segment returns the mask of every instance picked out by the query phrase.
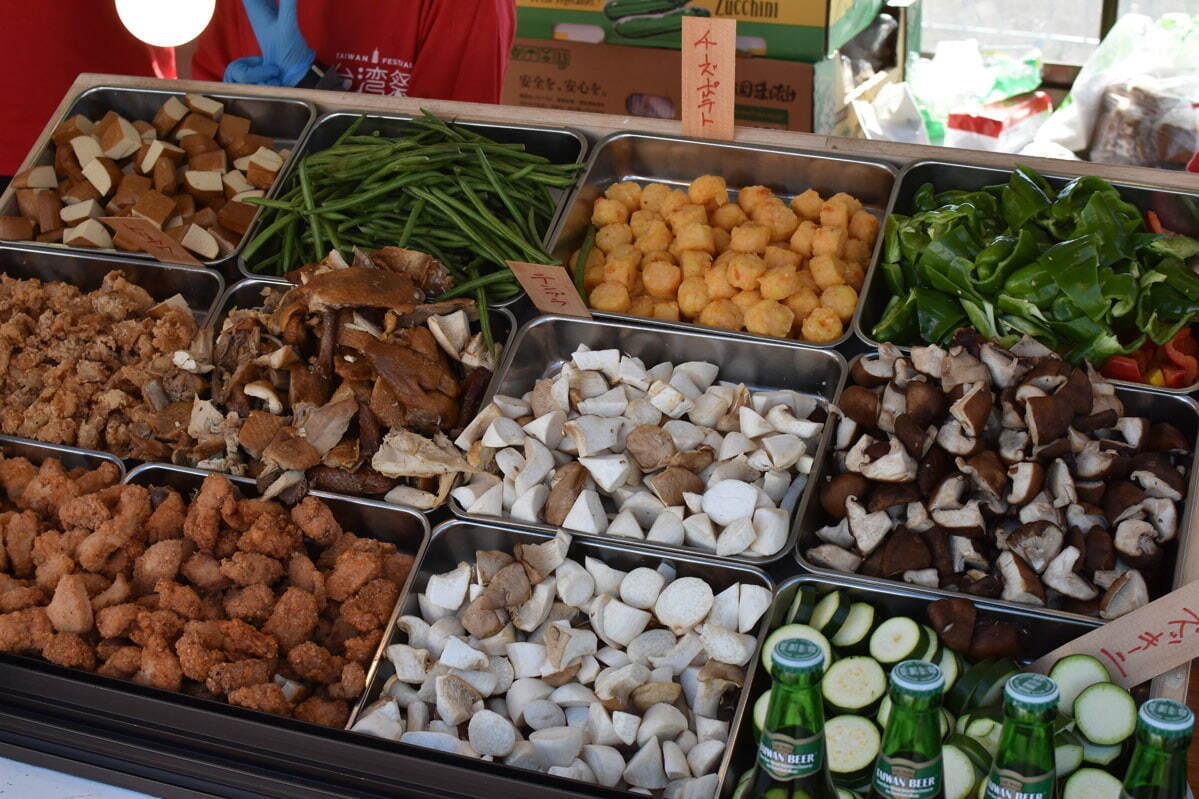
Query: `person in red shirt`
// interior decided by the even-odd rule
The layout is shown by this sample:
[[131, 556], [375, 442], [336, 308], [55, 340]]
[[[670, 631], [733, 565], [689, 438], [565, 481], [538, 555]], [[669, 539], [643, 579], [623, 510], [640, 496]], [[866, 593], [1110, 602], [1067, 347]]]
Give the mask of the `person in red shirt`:
[[218, 0], [213, 20], [198, 40], [192, 60], [193, 78], [294, 86], [306, 79], [315, 54], [315, 67], [335, 72], [334, 88], [366, 93], [495, 103], [499, 100], [515, 29], [515, 0], [297, 0]]

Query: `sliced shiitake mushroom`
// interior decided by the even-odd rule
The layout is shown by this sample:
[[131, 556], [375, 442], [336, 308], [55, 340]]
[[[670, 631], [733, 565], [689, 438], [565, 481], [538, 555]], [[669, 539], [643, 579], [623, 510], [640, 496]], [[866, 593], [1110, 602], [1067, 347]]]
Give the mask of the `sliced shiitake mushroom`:
[[973, 602], [962, 598], [947, 598], [932, 602], [927, 607], [928, 618], [943, 643], [954, 651], [964, 654], [968, 652], [973, 638], [977, 612]]
[[894, 376], [894, 362], [879, 358], [862, 357], [856, 360], [850, 369], [850, 377], [854, 384], [868, 388], [872, 388], [884, 385]]
[[1168, 423], [1156, 423], [1151, 426], [1145, 442], [1145, 448], [1150, 451], [1177, 454], [1184, 454], [1190, 451], [1190, 443], [1177, 427]]
[[921, 380], [913, 380], [906, 385], [907, 413], [918, 426], [925, 428], [938, 421], [945, 415], [947, 408], [947, 402], [944, 392], [932, 383]]
[[879, 396], [872, 391], [861, 386], [850, 386], [844, 389], [838, 402], [838, 406], [843, 414], [864, 427], [873, 428], [877, 425], [880, 407]]
[[845, 502], [848, 497], [863, 497], [867, 495], [870, 487], [870, 481], [861, 475], [851, 472], [847, 472], [831, 478], [821, 493], [821, 504], [827, 514], [836, 519], [844, 518], [846, 514]]

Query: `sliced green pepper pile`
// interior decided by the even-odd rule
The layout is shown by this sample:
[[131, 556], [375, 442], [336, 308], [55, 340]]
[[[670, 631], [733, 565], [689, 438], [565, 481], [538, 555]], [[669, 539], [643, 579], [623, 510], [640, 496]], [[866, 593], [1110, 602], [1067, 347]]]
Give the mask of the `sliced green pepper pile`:
[[397, 137], [356, 133], [365, 117], [358, 118], [331, 147], [303, 156], [276, 199], [248, 200], [266, 208], [259, 231], [242, 255], [255, 272], [281, 274], [323, 258], [332, 247], [348, 259], [354, 246], [369, 250], [392, 245], [428, 252], [443, 262], [455, 279], [455, 286], [443, 298], [473, 294], [484, 308], [486, 300], [500, 301], [516, 294], [520, 288], [505, 262], [555, 263], [541, 245], [555, 206], [550, 189], [571, 187], [580, 164], [558, 165], [526, 151], [523, 144], [501, 143], [426, 112], [411, 122], [411, 133]]
[[956, 190], [936, 193], [930, 183], [916, 191], [912, 216], [893, 214], [886, 221], [880, 268], [892, 296], [872, 334], [875, 339], [906, 345], [946, 342], [957, 327], [970, 326], [1006, 346], [1029, 334], [1075, 363], [1086, 360], [1101, 366], [1110, 356], [1134, 352], [1148, 339], [1162, 345], [1184, 326], [1199, 319], [1199, 277], [1184, 261], [1199, 252], [1199, 242], [1184, 236], [1168, 236], [1149, 232], [1138, 208], [1125, 201], [1108, 181], [1095, 177], [1076, 178], [1056, 192], [1040, 174], [1026, 167], [1017, 167], [1009, 182], [973, 191]]

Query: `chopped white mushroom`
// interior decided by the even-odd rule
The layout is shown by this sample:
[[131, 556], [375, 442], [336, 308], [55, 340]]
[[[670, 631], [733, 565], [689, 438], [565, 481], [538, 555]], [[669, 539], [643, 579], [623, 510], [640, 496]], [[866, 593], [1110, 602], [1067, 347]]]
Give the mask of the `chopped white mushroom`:
[[740, 480], [726, 479], [718, 482], [705, 491], [702, 506], [704, 511], [714, 523], [725, 526], [740, 518], [748, 520], [754, 511], [757, 499], [757, 490], [751, 485]]
[[732, 520], [717, 537], [716, 553], [721, 556], [732, 556], [742, 553], [752, 546], [757, 535], [751, 518], [747, 515]]
[[685, 536], [683, 524], [679, 517], [673, 513], [668, 512], [660, 515], [655, 520], [646, 534], [646, 540], [652, 541], [669, 545], [679, 545], [683, 543]]
[[471, 565], [462, 561], [454, 570], [441, 574], [436, 574], [429, 577], [424, 593], [425, 597], [434, 604], [452, 611], [458, 609], [465, 599], [472, 572]]
[[711, 587], [703, 580], [695, 577], [685, 577], [673, 581], [661, 591], [654, 606], [654, 614], [661, 623], [678, 635], [682, 635], [696, 626], [707, 616], [712, 607], [714, 598]]
[[684, 540], [687, 545], [711, 551], [715, 551], [717, 544], [716, 534], [710, 518], [706, 513], [696, 513], [683, 519]]
[[644, 533], [631, 509], [622, 510], [610, 521], [606, 530], [608, 535], [636, 539], [640, 540], [646, 538]]
[[739, 634], [733, 630], [714, 624], [709, 623], [703, 625], [699, 632], [705, 650], [712, 659], [733, 665], [742, 666], [746, 664], [752, 656], [756, 643], [756, 639], [750, 635]]
[[713, 772], [717, 767], [724, 753], [726, 742], [719, 740], [712, 739], [699, 743], [688, 752], [687, 757], [692, 774], [696, 776], [702, 776]]
[[773, 598], [772, 591], [762, 586], [749, 583], [740, 584], [739, 600], [736, 630], [741, 633], [747, 633], [753, 630], [757, 623], [769, 608]]

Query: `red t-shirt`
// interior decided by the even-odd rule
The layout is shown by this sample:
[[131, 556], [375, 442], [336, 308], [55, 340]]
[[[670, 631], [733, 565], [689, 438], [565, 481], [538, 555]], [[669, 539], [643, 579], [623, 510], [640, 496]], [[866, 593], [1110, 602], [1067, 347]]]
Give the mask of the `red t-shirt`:
[[3, 55], [0, 72], [0, 118], [4, 126], [0, 136], [0, 174], [12, 175], [21, 163], [58, 104], [80, 72], [90, 72], [153, 76], [150, 49], [130, 34], [121, 23], [111, 0], [53, 0], [49, 2], [27, 2], [6, 10], [4, 22], [0, 27], [0, 51]]
[[[299, 25], [309, 46], [316, 51], [318, 61], [342, 75], [343, 89], [366, 93], [495, 103], [499, 100], [515, 29], [515, 0], [300, 0], [298, 7]], [[218, 0], [214, 19], [199, 40], [192, 60], [192, 74], [196, 79], [221, 80], [228, 62], [240, 57], [258, 55], [261, 51], [240, 0]]]

